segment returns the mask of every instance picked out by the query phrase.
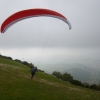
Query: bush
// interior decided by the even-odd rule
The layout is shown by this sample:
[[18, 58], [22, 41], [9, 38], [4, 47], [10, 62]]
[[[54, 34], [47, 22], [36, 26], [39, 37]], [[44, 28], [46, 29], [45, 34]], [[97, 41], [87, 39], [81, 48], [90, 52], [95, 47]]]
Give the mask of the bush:
[[70, 74], [66, 73], [65, 73], [63, 74], [62, 75], [62, 80], [65, 81], [69, 81], [73, 80], [73, 78]]
[[56, 71], [51, 74], [55, 76], [59, 79], [62, 79], [62, 74], [59, 72]]
[[82, 81], [75, 80], [71, 80], [70, 83], [78, 86], [82, 86], [84, 85], [80, 82]]

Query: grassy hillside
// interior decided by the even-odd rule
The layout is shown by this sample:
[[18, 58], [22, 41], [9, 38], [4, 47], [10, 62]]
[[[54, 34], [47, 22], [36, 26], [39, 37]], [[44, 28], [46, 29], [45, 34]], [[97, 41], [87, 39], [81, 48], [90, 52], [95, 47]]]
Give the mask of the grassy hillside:
[[41, 72], [37, 72], [33, 80], [30, 79], [31, 75], [30, 73], [30, 69], [27, 67], [21, 64], [14, 61], [9, 60], [1, 58], [0, 59], [0, 100], [100, 100], [100, 92], [98, 91], [88, 89], [76, 86], [73, 85], [67, 82], [62, 82], [64, 81], [59, 80], [51, 75], [46, 74]]

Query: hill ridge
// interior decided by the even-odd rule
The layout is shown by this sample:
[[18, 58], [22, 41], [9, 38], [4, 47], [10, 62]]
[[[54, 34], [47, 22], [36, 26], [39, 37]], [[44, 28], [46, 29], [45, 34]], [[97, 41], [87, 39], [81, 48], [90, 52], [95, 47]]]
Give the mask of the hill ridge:
[[40, 72], [37, 72], [33, 80], [29, 79], [31, 78], [30, 69], [28, 67], [20, 65], [18, 67], [13, 61], [13, 64], [2, 63], [0, 60], [0, 94], [0, 100], [33, 100], [31, 99], [38, 100], [56, 100], [54, 99], [61, 100], [94, 100], [94, 99], [99, 100], [100, 98], [100, 92], [98, 91], [93, 90], [85, 88], [84, 88], [70, 84], [69, 82], [65, 82], [60, 80], [53, 76], [39, 71]]

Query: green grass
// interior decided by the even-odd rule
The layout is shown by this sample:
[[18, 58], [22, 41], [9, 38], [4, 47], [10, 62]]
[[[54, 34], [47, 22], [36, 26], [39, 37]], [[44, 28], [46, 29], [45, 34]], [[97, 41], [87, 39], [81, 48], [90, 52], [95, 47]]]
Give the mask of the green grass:
[[16, 66], [24, 67], [24, 65], [15, 61], [3, 58], [0, 58], [0, 62], [3, 64], [6, 64]]
[[0, 100], [100, 100], [100, 92], [98, 91], [93, 90], [85, 88], [79, 87], [80, 86], [75, 86], [67, 82], [64, 82], [56, 78], [51, 75], [46, 74], [41, 72], [37, 72], [33, 80], [30, 79], [31, 75], [29, 70], [30, 70], [29, 68], [21, 64], [14, 61], [9, 60], [0, 58]]

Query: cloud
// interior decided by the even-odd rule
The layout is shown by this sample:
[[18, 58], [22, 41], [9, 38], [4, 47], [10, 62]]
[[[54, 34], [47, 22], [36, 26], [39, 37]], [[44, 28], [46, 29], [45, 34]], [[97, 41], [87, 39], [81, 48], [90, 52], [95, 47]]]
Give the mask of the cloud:
[[[55, 0], [30, 0], [30, 2], [27, 0], [19, 0], [21, 1], [16, 0], [9, 2], [7, 0], [3, 0], [1, 1], [0, 2], [0, 24], [9, 16], [14, 13], [21, 10], [33, 8], [46, 8], [54, 10], [59, 12], [68, 18], [72, 25], [72, 30], [69, 30], [67, 24], [62, 21], [55, 18], [49, 18], [44, 17], [32, 18], [24, 20], [15, 24], [7, 30], [7, 32], [3, 34], [0, 34], [0, 53], [6, 55], [11, 55], [12, 57], [27, 60], [31, 62], [37, 62], [37, 60], [40, 57], [43, 62], [54, 62], [55, 60], [59, 63], [60, 61], [64, 63], [67, 62], [77, 62], [94, 66], [96, 62], [100, 60], [99, 56], [100, 54], [100, 27], [99, 29], [100, 23], [100, 19], [99, 21], [100, 15], [99, 11], [100, 7], [100, 0], [87, 0], [89, 1], [78, 0], [72, 1], [74, 0], [65, 0], [61, 1]], [[96, 66], [100, 65], [98, 62]], [[21, 56], [25, 54], [25, 57]], [[24, 52], [30, 52], [26, 55], [27, 53]], [[40, 61], [38, 60], [38, 62], [42, 62]], [[45, 59], [44, 61], [42, 60]]]

